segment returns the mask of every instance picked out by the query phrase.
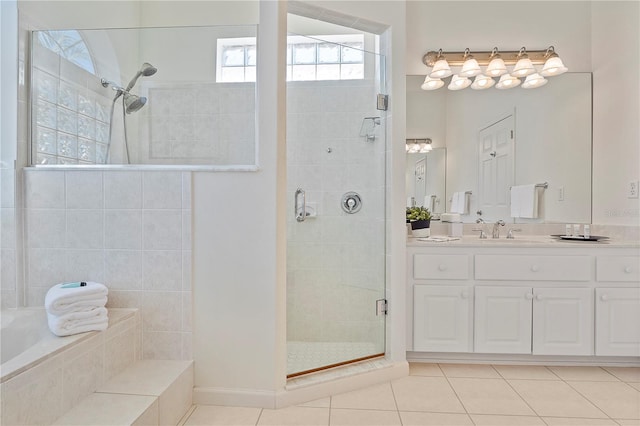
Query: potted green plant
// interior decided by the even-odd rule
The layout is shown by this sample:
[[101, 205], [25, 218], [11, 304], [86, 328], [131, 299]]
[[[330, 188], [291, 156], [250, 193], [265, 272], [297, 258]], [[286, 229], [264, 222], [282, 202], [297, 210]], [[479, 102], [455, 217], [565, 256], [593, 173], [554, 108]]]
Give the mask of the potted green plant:
[[413, 236], [422, 237], [426, 237], [430, 235], [430, 221], [432, 216], [430, 212], [427, 208], [421, 206], [419, 207], [407, 207], [406, 212], [406, 220], [411, 226]]

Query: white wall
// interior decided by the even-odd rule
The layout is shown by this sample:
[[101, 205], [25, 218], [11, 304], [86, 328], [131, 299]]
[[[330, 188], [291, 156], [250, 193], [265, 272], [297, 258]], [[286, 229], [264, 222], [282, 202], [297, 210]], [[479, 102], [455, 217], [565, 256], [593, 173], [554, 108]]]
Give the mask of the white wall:
[[599, 224], [640, 226], [640, 200], [627, 198], [628, 181], [640, 179], [640, 83], [638, 79], [640, 72], [640, 5], [637, 1], [621, 2], [602, 1], [593, 3], [592, 20], [593, 94], [593, 142], [594, 146], [593, 165], [593, 222]]

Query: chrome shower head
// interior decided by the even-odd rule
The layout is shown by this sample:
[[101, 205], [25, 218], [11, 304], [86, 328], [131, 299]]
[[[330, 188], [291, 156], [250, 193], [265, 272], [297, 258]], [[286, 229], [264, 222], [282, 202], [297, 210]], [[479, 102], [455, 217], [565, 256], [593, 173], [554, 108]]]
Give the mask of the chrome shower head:
[[124, 92], [124, 97], [125, 113], [130, 114], [139, 110], [145, 105], [147, 101], [147, 97], [139, 97], [128, 92]]
[[129, 83], [125, 90], [128, 91], [132, 89], [140, 76], [149, 76], [153, 75], [157, 72], [157, 68], [146, 62], [145, 62], [133, 78]]

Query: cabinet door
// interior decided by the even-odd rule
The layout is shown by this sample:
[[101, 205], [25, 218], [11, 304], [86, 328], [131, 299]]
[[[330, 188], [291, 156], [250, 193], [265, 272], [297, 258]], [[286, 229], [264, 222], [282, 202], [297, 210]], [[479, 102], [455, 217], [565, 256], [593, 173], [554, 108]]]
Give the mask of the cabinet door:
[[594, 331], [593, 290], [588, 288], [534, 288], [533, 317], [533, 355], [593, 355], [594, 341], [593, 337]]
[[596, 355], [631, 356], [640, 356], [640, 288], [596, 288]]
[[532, 320], [532, 302], [533, 296], [532, 289], [527, 287], [494, 287], [476, 286], [475, 292], [474, 352], [485, 353], [498, 353], [531, 354]]
[[449, 286], [415, 285], [414, 290], [414, 351], [450, 352], [471, 352], [471, 341], [473, 288], [465, 286]]

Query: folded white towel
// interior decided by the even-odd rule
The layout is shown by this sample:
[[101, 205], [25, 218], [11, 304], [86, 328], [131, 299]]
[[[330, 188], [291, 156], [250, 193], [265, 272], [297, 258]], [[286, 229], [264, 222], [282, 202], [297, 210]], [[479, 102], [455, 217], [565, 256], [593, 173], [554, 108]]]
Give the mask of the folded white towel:
[[58, 336], [66, 336], [91, 331], [101, 331], [106, 329], [108, 325], [108, 313], [106, 308], [100, 307], [88, 311], [78, 312], [74, 312], [59, 316], [47, 313], [48, 324], [51, 332]]
[[461, 191], [459, 192], [454, 192], [452, 197], [451, 208], [451, 212], [454, 213], [464, 214], [468, 214], [468, 210], [467, 195], [465, 191]]
[[529, 218], [538, 218], [538, 189], [535, 184], [525, 185], [513, 186], [511, 189], [511, 204], [510, 208], [512, 217]]
[[70, 288], [62, 288], [62, 284], [57, 284], [50, 288], [45, 297], [45, 307], [48, 313], [54, 315], [61, 315], [72, 312], [87, 311], [99, 307], [104, 307], [107, 301], [108, 289], [102, 284], [94, 282], [87, 282], [86, 286]]

